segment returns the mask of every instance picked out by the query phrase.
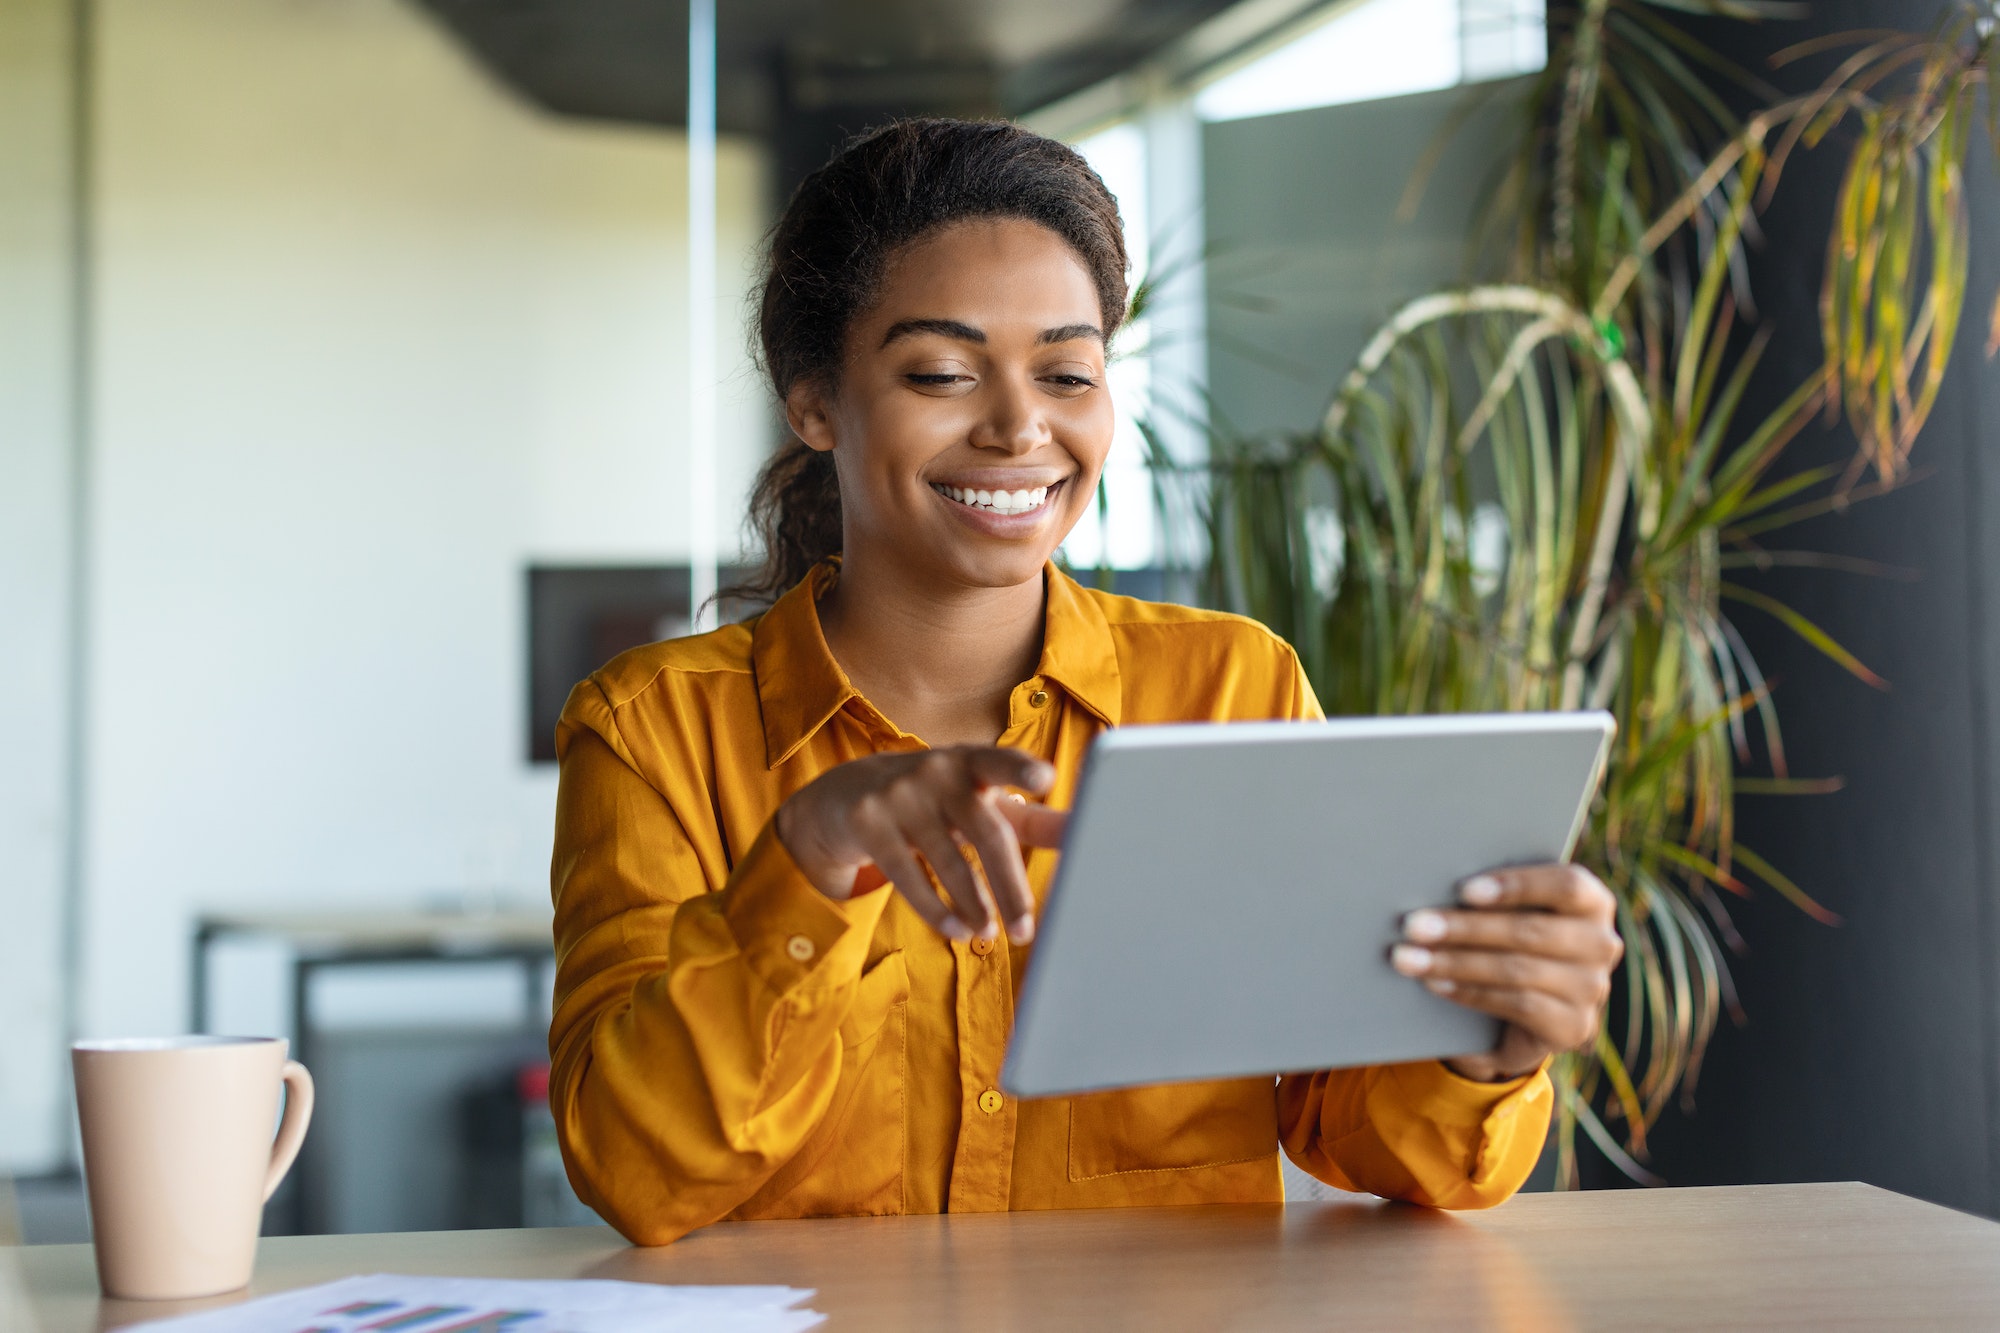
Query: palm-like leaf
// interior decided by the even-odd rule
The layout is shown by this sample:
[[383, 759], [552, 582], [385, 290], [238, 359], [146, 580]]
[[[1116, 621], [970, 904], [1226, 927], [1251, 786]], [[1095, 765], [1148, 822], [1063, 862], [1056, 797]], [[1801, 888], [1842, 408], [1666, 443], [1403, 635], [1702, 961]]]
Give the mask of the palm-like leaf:
[[[1770, 689], [1731, 618], [1731, 607], [1772, 617], [1864, 682], [1883, 683], [1847, 650], [1780, 600], [1726, 580], [1741, 565], [1811, 562], [1812, 553], [1764, 551], [1766, 532], [1896, 485], [1944, 370], [1964, 296], [1967, 232], [1958, 177], [1990, 55], [1993, 26], [1967, 17], [1928, 36], [1874, 35], [1812, 96], [1783, 100], [1661, 19], [1644, 0], [1584, 0], [1525, 107], [1521, 151], [1495, 191], [1483, 245], [1506, 279], [1413, 300], [1376, 331], [1315, 430], [1255, 441], [1215, 438], [1209, 465], [1195, 470], [1154, 453], [1162, 488], [1183, 484], [1206, 519], [1208, 598], [1263, 620], [1292, 642], [1329, 713], [1403, 713], [1608, 707], [1621, 726], [1580, 855], [1615, 890], [1627, 946], [1620, 1030], [1558, 1062], [1560, 1177], [1574, 1181], [1576, 1131], [1642, 1180], [1647, 1131], [1676, 1095], [1690, 1094], [1719, 1016], [1738, 1008], [1728, 959], [1737, 940], [1721, 896], [1769, 889], [1822, 920], [1838, 920], [1733, 835], [1737, 791], [1826, 791], [1829, 781], [1791, 778]], [[1759, 421], [1738, 416], [1768, 337], [1751, 319], [1744, 246], [1794, 144], [1823, 139], [1844, 117], [1859, 121], [1827, 269], [1826, 363]], [[1826, 406], [1842, 404], [1861, 431], [1878, 478], [1860, 486], [1851, 469], [1786, 467], [1787, 448]], [[1764, 110], [1734, 117], [1719, 84], [1760, 94]], [[1718, 2], [1674, 7], [1770, 18], [1780, 7]], [[1908, 89], [1880, 97], [1899, 70], [1916, 70]], [[1772, 773], [1738, 780], [1761, 752]]]

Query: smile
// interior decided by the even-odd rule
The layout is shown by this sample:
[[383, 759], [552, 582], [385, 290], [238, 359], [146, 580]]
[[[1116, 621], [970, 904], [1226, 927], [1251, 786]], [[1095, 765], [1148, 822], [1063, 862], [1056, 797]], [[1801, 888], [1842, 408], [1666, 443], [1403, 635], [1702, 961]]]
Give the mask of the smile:
[[1004, 515], [1019, 515], [1034, 512], [1044, 505], [1052, 487], [1046, 486], [1021, 490], [985, 490], [933, 484], [933, 489], [942, 496], [968, 507]]

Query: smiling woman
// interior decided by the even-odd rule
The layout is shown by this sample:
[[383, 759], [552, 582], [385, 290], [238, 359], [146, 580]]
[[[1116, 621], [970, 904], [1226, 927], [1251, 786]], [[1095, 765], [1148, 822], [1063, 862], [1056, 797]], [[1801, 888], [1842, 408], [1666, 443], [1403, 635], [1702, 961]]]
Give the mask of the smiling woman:
[[[1394, 967], [1506, 1023], [1494, 1052], [1465, 1059], [1017, 1101], [995, 1087], [1029, 947], [1086, 751], [1107, 726], [1319, 717], [1292, 650], [1254, 621], [1083, 590], [1049, 561], [1090, 503], [1115, 430], [1104, 360], [1126, 302], [1116, 206], [1096, 176], [1066, 147], [1008, 125], [921, 120], [864, 136], [802, 184], [773, 235], [761, 315], [765, 361], [795, 440], [765, 470], [755, 501], [770, 563], [752, 586], [776, 601], [755, 621], [626, 653], [575, 689], [556, 734], [561, 773], [553, 874], [559, 968], [550, 1093], [568, 1169], [581, 1197], [635, 1241], [661, 1244], [717, 1219], [1279, 1200], [1279, 1151], [1331, 1184], [1442, 1207], [1490, 1207], [1516, 1190], [1540, 1153], [1550, 1107], [1546, 1055], [1590, 1036], [1618, 947], [1603, 886], [1564, 867], [1529, 867], [1467, 881], [1463, 909], [1413, 913]], [[1272, 1022], [1321, 1023], [1338, 1015], [1271, 1014]]]
[[[1088, 506], [1110, 444], [1114, 417], [1105, 381], [1105, 323], [1091, 276], [1071, 245], [1042, 225], [1022, 218], [974, 218], [954, 222], [903, 247], [886, 266], [877, 302], [854, 321], [837, 384], [816, 376], [791, 386], [786, 403], [788, 422], [804, 447], [832, 457], [844, 514], [842, 583], [851, 590], [893, 570], [922, 569], [924, 578], [1032, 594], [1042, 565]], [[839, 449], [841, 438], [871, 441], [869, 449]], [[915, 547], [932, 557], [916, 567], [907, 558]]]

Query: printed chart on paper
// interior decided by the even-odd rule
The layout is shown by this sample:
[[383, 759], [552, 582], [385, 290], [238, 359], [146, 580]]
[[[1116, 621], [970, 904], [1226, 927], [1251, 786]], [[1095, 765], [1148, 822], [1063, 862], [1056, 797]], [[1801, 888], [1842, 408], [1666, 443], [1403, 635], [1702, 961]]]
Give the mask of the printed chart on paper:
[[137, 1326], [128, 1333], [536, 1333], [766, 1333], [799, 1333], [822, 1322], [825, 1316], [798, 1306], [814, 1292], [785, 1286], [670, 1286], [602, 1280], [544, 1281], [377, 1275], [355, 1277]]

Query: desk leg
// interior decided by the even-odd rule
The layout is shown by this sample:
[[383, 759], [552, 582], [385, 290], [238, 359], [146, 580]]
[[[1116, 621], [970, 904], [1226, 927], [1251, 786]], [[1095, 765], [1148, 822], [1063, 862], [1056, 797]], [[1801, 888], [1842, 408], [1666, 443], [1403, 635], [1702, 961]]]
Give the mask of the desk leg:
[[520, 957], [523, 974], [525, 1008], [523, 1025], [526, 1029], [546, 1034], [541, 1017], [543, 998], [539, 983], [544, 955], [537, 954]]
[[190, 1007], [192, 1031], [201, 1034], [209, 1033], [211, 1025], [210, 1002], [209, 952], [215, 933], [210, 925], [203, 923], [198, 925], [194, 937], [191, 976], [191, 1002]]

